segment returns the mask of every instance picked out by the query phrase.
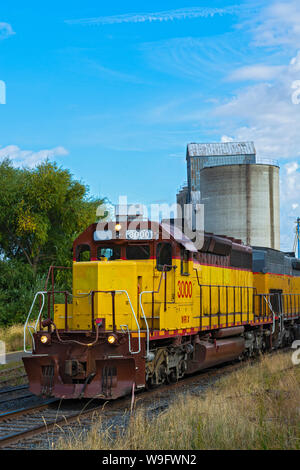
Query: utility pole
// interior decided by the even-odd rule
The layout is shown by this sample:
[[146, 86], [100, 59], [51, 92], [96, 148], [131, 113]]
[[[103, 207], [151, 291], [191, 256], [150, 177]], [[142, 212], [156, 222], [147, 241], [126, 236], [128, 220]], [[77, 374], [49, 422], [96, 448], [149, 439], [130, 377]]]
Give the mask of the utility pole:
[[295, 241], [294, 246], [296, 249], [296, 239], [297, 241], [297, 255], [299, 259], [300, 257], [300, 217], [298, 217], [296, 221], [296, 228]]

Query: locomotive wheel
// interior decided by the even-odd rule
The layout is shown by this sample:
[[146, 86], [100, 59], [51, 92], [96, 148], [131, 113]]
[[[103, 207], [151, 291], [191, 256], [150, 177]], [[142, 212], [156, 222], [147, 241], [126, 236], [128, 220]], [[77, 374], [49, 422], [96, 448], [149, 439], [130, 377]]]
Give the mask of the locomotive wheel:
[[166, 365], [165, 364], [161, 364], [158, 371], [158, 377], [159, 383], [161, 383], [162, 384], [167, 382], [167, 378], [168, 378], [166, 369]]
[[177, 382], [177, 375], [175, 370], [173, 369], [169, 375], [168, 377], [169, 381], [169, 382], [173, 383]]

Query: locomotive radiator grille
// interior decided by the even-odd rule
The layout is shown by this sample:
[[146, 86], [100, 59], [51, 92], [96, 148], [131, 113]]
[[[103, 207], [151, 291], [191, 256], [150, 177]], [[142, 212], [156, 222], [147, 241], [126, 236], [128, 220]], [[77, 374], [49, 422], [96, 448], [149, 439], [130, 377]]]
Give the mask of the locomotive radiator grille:
[[106, 366], [103, 368], [102, 377], [102, 393], [106, 396], [111, 396], [112, 394], [112, 387], [116, 385], [117, 383], [117, 368], [115, 367]]
[[53, 387], [54, 369], [54, 365], [44, 365], [46, 366], [42, 366], [42, 385], [41, 389], [42, 395], [51, 395]]

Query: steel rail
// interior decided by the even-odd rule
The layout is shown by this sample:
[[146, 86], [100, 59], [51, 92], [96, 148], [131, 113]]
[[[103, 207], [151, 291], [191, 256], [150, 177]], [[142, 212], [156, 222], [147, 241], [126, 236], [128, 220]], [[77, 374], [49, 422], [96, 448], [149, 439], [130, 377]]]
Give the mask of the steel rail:
[[[57, 414], [53, 422], [48, 423], [43, 419], [43, 423], [28, 429], [8, 434], [0, 437], [0, 449], [29, 437], [46, 432], [50, 431], [63, 425], [66, 425], [77, 420], [82, 416], [93, 414], [95, 411], [99, 411], [103, 409], [103, 405], [90, 409], [77, 412], [69, 416], [63, 416], [57, 419]], [[51, 399], [41, 405], [15, 410], [11, 412], [0, 414], [0, 422], [9, 421], [13, 418], [24, 415], [29, 414], [48, 408], [50, 404], [61, 401], [55, 398], [56, 399]], [[36, 418], [42, 418], [40, 415]], [[11, 423], [12, 427], [13, 423]]]
[[53, 398], [46, 401], [41, 404], [33, 406], [19, 408], [15, 410], [9, 411], [2, 413], [0, 413], [0, 422], [2, 422], [8, 419], [14, 418], [18, 416], [23, 415], [37, 411], [47, 408], [50, 404], [59, 401], [57, 398]]
[[[8, 398], [2, 399], [0, 400], [0, 404], [4, 404], [13, 401], [21, 400], [27, 398], [34, 397], [34, 396], [31, 392], [24, 395], [16, 396]], [[9, 393], [11, 392], [7, 392], [5, 393]]]
[[21, 385], [13, 387], [7, 389], [7, 388], [0, 389], [0, 394], [3, 394], [12, 392], [28, 388], [28, 385]]

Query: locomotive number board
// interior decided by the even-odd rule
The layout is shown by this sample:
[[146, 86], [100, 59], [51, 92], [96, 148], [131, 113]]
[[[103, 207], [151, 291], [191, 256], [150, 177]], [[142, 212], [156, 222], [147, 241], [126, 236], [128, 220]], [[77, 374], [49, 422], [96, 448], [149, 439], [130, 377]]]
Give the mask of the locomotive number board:
[[133, 240], [149, 240], [153, 239], [154, 235], [152, 230], [147, 229], [143, 229], [141, 230], [126, 230], [126, 239]]

